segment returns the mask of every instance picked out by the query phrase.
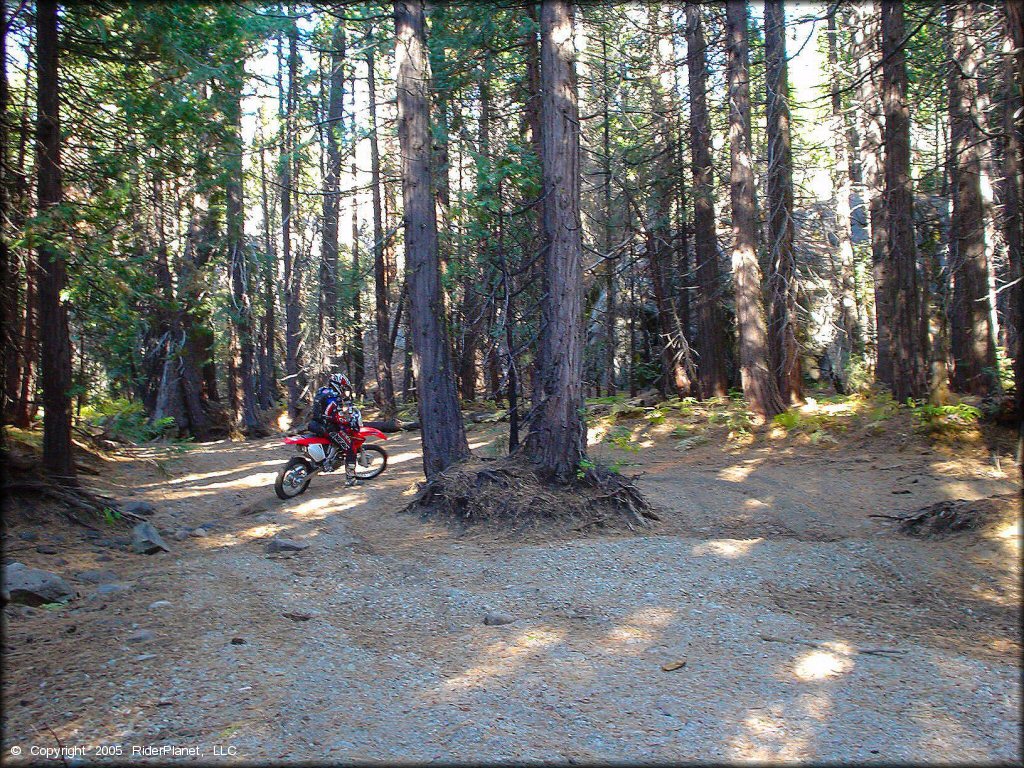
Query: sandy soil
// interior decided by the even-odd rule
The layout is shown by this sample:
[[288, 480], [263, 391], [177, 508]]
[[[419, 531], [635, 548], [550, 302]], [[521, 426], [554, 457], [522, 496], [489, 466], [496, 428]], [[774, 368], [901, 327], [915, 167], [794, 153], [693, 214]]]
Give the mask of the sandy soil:
[[[203, 444], [179, 455], [139, 449], [132, 460], [113, 463], [101, 484], [123, 499], [153, 502], [155, 525], [169, 532], [206, 525], [206, 537], [168, 538], [172, 553], [132, 555], [117, 529], [98, 541], [79, 530], [12, 518], [5, 558], [55, 570], [71, 579], [81, 595], [63, 610], [5, 607], [3, 756], [13, 765], [30, 758], [30, 748], [83, 747], [89, 760], [169, 761], [168, 747], [197, 750], [177, 759], [228, 762], [273, 759], [331, 761], [786, 761], [1017, 762], [1020, 754], [1020, 527], [932, 540], [909, 539], [872, 513], [899, 515], [941, 500], [1019, 493], [1009, 460], [997, 469], [982, 448], [940, 450], [906, 431], [849, 435], [825, 446], [761, 435], [750, 444], [715, 441], [682, 452], [666, 428], [639, 435], [640, 452], [594, 447], [599, 457], [634, 461], [641, 488], [661, 507], [664, 521], [643, 535], [562, 536], [552, 541], [542, 529], [513, 538], [487, 529], [461, 533], [398, 511], [409, 499], [421, 470], [418, 435], [404, 432], [386, 443], [392, 457], [386, 474], [357, 489], [345, 489], [339, 476], [316, 477], [308, 493], [290, 502], [279, 502], [271, 489], [275, 470], [290, 454], [277, 439]], [[73, 574], [93, 568], [113, 570], [127, 589], [107, 596]], [[310, 543], [294, 555], [266, 554], [265, 541], [273, 534]], [[470, 443], [485, 452], [502, 427], [473, 427]], [[487, 626], [482, 619], [493, 611], [510, 615], [510, 624]], [[57, 545], [57, 555], [36, 553], [39, 542]], [[17, 537], [29, 529], [40, 533], [35, 543]]]

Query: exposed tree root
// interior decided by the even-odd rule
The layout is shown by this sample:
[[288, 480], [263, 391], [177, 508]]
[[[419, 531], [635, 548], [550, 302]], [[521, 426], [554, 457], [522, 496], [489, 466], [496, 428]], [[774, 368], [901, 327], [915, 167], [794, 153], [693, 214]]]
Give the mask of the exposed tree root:
[[1014, 495], [1008, 495], [976, 500], [947, 500], [923, 508], [914, 514], [903, 516], [876, 514], [869, 516], [895, 520], [901, 532], [909, 535], [923, 537], [939, 537], [955, 533], [989, 528], [1007, 522], [1020, 512], [1017, 506], [1019, 499], [1014, 499]]
[[544, 481], [538, 475], [535, 467], [524, 457], [515, 455], [495, 460], [473, 459], [453, 466], [422, 487], [417, 496], [404, 510], [464, 526], [483, 523], [492, 523], [513, 529], [545, 526], [577, 531], [627, 528], [633, 532], [660, 519], [653, 507], [631, 480], [602, 467], [588, 468], [578, 480], [564, 485]]

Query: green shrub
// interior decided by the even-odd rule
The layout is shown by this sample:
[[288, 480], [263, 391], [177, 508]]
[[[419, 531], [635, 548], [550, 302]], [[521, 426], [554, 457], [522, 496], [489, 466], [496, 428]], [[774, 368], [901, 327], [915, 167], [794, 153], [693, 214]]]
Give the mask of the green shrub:
[[173, 431], [175, 425], [173, 417], [164, 417], [153, 421], [149, 420], [141, 404], [121, 398], [117, 398], [110, 400], [103, 400], [84, 406], [82, 410], [82, 417], [85, 422], [93, 426], [101, 428], [112, 437], [134, 443], [140, 443], [166, 436]]
[[942, 435], [954, 436], [959, 433], [966, 431], [974, 427], [982, 415], [980, 409], [965, 403], [961, 403], [946, 405], [937, 405], [921, 400], [915, 400], [908, 398], [907, 405], [910, 409], [918, 431], [935, 436]]

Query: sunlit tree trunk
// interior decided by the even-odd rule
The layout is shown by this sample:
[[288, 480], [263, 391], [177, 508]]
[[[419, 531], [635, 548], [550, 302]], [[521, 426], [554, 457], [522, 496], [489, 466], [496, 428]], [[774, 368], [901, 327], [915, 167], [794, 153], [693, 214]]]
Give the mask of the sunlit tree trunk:
[[731, 157], [732, 263], [739, 342], [741, 383], [749, 408], [760, 420], [769, 420], [785, 409], [775, 379], [769, 368], [769, 348], [761, 285], [761, 275], [756, 252], [756, 225], [750, 131], [750, 103], [748, 69], [747, 9], [745, 0], [728, 0], [726, 23], [730, 153]]
[[326, 359], [320, 363], [331, 370], [340, 364], [338, 341], [338, 270], [339, 236], [340, 181], [342, 161], [338, 138], [343, 131], [344, 79], [345, 36], [343, 22], [335, 20], [331, 37], [330, 68], [328, 83], [328, 97], [326, 135], [326, 147], [327, 159], [324, 179], [323, 214], [323, 231], [321, 241], [321, 285]]
[[301, 300], [301, 272], [297, 268], [292, 239], [293, 191], [296, 143], [295, 130], [295, 113], [297, 106], [298, 90], [298, 31], [293, 21], [288, 28], [288, 87], [284, 118], [284, 135], [282, 145], [281, 168], [282, 251], [284, 267], [285, 321], [285, 367], [288, 397], [288, 414], [293, 419], [298, 416], [300, 386], [299, 377], [300, 314]]
[[768, 284], [770, 297], [769, 328], [772, 366], [781, 398], [786, 406], [801, 403], [801, 365], [796, 334], [797, 320], [796, 307], [797, 275], [794, 246], [793, 203], [793, 168], [790, 123], [788, 72], [786, 60], [784, 0], [765, 0], [765, 51], [768, 158], [767, 179], [768, 226], [770, 265]]
[[853, 47], [852, 56], [856, 63], [855, 76], [857, 85], [855, 90], [860, 144], [859, 149], [861, 173], [871, 239], [875, 334], [875, 379], [892, 386], [893, 376], [891, 337], [893, 312], [887, 251], [888, 228], [884, 168], [884, 126], [882, 118], [882, 107], [878, 83], [880, 59], [880, 1], [853, 3]]

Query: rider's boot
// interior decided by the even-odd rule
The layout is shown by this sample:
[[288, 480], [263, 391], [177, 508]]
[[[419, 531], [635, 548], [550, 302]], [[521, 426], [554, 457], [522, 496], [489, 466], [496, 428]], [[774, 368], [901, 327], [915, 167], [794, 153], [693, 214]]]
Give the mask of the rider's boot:
[[338, 454], [338, 448], [333, 445], [328, 447], [325, 458], [323, 462], [324, 469], [329, 472], [333, 470], [335, 466], [335, 461]]
[[346, 487], [350, 487], [358, 485], [362, 484], [357, 478], [355, 474], [355, 465], [351, 463], [346, 463], [345, 469], [346, 475]]

